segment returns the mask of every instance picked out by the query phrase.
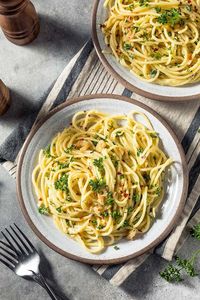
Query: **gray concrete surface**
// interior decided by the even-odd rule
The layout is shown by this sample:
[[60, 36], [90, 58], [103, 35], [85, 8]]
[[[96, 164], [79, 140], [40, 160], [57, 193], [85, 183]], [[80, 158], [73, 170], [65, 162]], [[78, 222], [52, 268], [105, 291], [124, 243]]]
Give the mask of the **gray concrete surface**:
[[[77, 0], [73, 1], [67, 0], [50, 0], [46, 1], [34, 0], [35, 5], [41, 16], [41, 33], [37, 40], [27, 47], [18, 47], [10, 43], [0, 33], [0, 77], [12, 90], [12, 106], [5, 116], [0, 118], [0, 141], [2, 142], [11, 131], [17, 122], [23, 119], [27, 111], [33, 109], [40, 98], [63, 69], [70, 59], [90, 36], [90, 23], [92, 0]], [[135, 299], [146, 300], [184, 300], [188, 299], [193, 300], [200, 299], [200, 292], [199, 277], [188, 279], [179, 284], [169, 284], [160, 278], [159, 273], [167, 263], [157, 256], [151, 256], [128, 280], [121, 289], [111, 286], [108, 282], [92, 271], [90, 267], [67, 259], [53, 252], [36, 237], [25, 222], [17, 202], [14, 182], [2, 167], [0, 167], [0, 229], [14, 222], [20, 225], [40, 251], [45, 255], [43, 268], [52, 285], [63, 295], [67, 296], [71, 299], [90, 300], [94, 299], [117, 300]], [[36, 284], [17, 277], [0, 264], [0, 300], [22, 300], [49, 299], [45, 292]], [[200, 244], [190, 238], [181, 251], [182, 255], [187, 257], [193, 250], [198, 248]], [[124, 293], [123, 288], [128, 289], [128, 294]], [[198, 269], [200, 269], [200, 263], [198, 262]]]

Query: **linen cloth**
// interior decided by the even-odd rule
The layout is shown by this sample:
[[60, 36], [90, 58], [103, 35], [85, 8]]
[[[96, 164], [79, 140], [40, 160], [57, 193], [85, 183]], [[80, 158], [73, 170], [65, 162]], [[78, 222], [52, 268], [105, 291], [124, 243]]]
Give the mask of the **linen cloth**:
[[188, 195], [185, 207], [179, 220], [172, 232], [161, 244], [150, 252], [121, 264], [115, 265], [90, 266], [97, 272], [113, 284], [118, 286], [124, 283], [135, 269], [142, 264], [149, 255], [153, 252], [168, 260], [171, 260], [176, 251], [182, 246], [188, 234], [188, 229], [196, 224], [200, 221], [200, 178], [199, 174], [200, 162], [200, 135], [199, 131], [200, 123], [200, 108], [199, 101], [194, 101], [179, 103], [174, 103], [154, 101], [131, 92], [125, 88], [110, 75], [105, 69], [99, 60], [95, 52], [91, 39], [84, 46], [74, 57], [66, 67], [58, 78], [50, 88], [35, 110], [31, 112], [23, 122], [17, 126], [0, 147], [0, 161], [4, 167], [12, 177], [16, 178], [17, 158], [20, 150], [27, 136], [36, 123], [51, 110], [68, 99], [90, 94], [105, 93], [123, 95], [137, 100], [149, 106], [156, 111], [171, 125], [182, 144], [186, 157], [189, 169], [189, 186]]

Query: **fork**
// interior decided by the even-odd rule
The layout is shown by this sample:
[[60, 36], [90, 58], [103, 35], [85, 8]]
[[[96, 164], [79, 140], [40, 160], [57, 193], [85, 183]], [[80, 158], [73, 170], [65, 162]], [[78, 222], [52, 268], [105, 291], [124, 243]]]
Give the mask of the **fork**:
[[58, 299], [52, 289], [47, 282], [41, 273], [39, 266], [40, 264], [40, 257], [37, 251], [33, 245], [23, 232], [20, 229], [15, 223], [14, 226], [10, 226], [10, 231], [6, 227], [5, 232], [1, 232], [3, 236], [7, 242], [0, 240], [0, 249], [4, 251], [0, 253], [0, 262], [2, 263], [10, 269], [17, 275], [26, 279], [32, 279], [45, 289], [51, 298], [51, 299], [58, 300]]

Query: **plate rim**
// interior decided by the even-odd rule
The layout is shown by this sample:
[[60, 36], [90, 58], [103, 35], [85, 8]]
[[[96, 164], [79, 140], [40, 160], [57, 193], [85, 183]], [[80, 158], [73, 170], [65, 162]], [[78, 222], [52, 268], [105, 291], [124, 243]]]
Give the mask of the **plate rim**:
[[199, 99], [200, 95], [200, 93], [196, 95], [186, 96], [167, 96], [159, 95], [149, 92], [143, 90], [130, 83], [120, 75], [114, 69], [110, 64], [103, 53], [99, 43], [97, 32], [97, 11], [101, 0], [95, 0], [93, 7], [92, 14], [92, 38], [94, 46], [94, 47], [99, 58], [103, 65], [110, 74], [119, 82], [126, 88], [133, 92], [134, 92], [144, 97], [149, 98], [152, 100], [164, 101], [177, 102], [190, 101]]
[[[93, 94], [69, 99], [52, 110], [44, 117], [40, 120], [29, 134], [26, 139], [24, 144], [20, 152], [17, 168], [16, 180], [16, 184], [17, 196], [20, 207], [24, 217], [30, 227], [33, 231], [39, 238], [43, 242], [50, 248], [56, 252], [67, 258], [75, 260], [81, 262], [89, 264], [118, 264], [139, 256], [149, 251], [164, 240], [172, 230], [177, 222], [184, 207], [187, 196], [188, 186], [188, 169], [184, 152], [181, 144], [173, 131], [166, 121], [156, 112], [152, 109], [144, 104], [134, 99], [119, 95], [105, 94]], [[132, 254], [127, 255], [120, 258], [108, 259], [91, 259], [80, 257], [76, 255], [70, 253], [58, 247], [52, 242], [49, 241], [39, 230], [35, 225], [32, 220], [26, 208], [22, 193], [21, 184], [21, 174], [23, 163], [24, 158], [27, 149], [32, 139], [36, 133], [45, 122], [54, 115], [58, 112], [67, 107], [73, 104], [83, 101], [87, 100], [91, 101], [94, 99], [114, 99], [131, 103], [146, 110], [159, 120], [169, 132], [173, 139], [177, 147], [181, 160], [183, 172], [183, 184], [181, 192], [181, 196], [180, 201], [175, 214], [173, 218], [164, 231], [152, 242], [147, 246], [140, 250]]]

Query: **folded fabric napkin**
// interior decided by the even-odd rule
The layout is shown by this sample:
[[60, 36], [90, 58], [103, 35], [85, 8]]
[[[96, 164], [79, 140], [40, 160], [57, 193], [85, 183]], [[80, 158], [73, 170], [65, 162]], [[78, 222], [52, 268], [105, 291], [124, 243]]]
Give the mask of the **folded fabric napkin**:
[[[171, 260], [175, 252], [180, 248], [187, 236], [187, 228], [196, 224], [200, 218], [200, 178], [199, 174], [200, 158], [200, 135], [199, 131], [200, 123], [200, 109], [198, 101], [179, 103], [169, 103], [154, 101], [143, 97], [131, 92], [125, 88], [112, 77], [105, 69], [99, 60], [94, 50], [92, 42], [90, 40], [75, 56], [65, 68], [45, 97], [41, 101], [40, 105], [31, 113], [27, 117], [22, 124], [19, 124], [7, 139], [0, 147], [0, 161], [12, 177], [15, 177], [17, 162], [17, 156], [27, 136], [38, 120], [45, 116], [48, 111], [70, 98], [82, 96], [88, 94], [103, 93], [118, 94], [130, 97], [148, 105], [155, 110], [169, 123], [176, 133], [183, 146], [186, 156], [189, 169], [189, 188], [187, 201], [183, 212], [175, 228], [164, 242], [150, 252], [156, 253], [168, 260]], [[122, 264], [116, 265], [91, 266], [93, 269], [113, 284], [120, 285], [125, 282], [130, 275], [151, 253], [147, 253]]]

